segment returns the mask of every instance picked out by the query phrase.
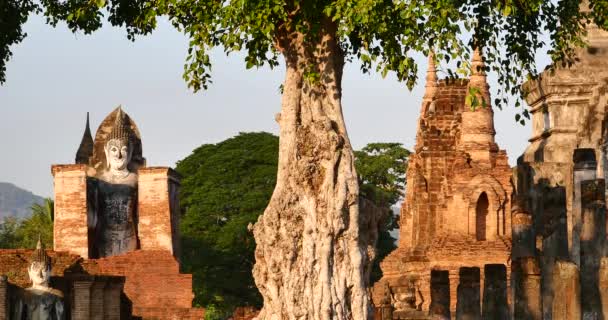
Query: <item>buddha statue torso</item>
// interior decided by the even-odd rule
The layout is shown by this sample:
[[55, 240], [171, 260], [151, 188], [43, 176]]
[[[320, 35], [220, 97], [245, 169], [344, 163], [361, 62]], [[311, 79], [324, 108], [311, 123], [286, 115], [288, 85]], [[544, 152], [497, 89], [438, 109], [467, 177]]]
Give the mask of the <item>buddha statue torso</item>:
[[135, 186], [124, 184], [113, 184], [99, 179], [97, 186], [98, 190], [97, 223], [96, 230], [96, 246], [100, 257], [114, 256], [123, 253], [137, 249], [136, 216], [137, 190]]
[[65, 313], [63, 301], [63, 297], [59, 291], [49, 288], [49, 290], [41, 290], [32, 288], [24, 289], [18, 300], [14, 304], [14, 311], [12, 319], [17, 320], [60, 320], [65, 319]]

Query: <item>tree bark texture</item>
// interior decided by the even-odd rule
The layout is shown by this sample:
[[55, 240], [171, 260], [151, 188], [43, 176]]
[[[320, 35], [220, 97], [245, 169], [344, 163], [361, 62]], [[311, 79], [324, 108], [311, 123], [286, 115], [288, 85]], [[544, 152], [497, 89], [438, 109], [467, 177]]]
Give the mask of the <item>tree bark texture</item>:
[[[312, 41], [300, 33], [284, 31], [277, 41], [277, 46], [285, 58], [287, 72], [283, 87], [282, 108], [277, 120], [280, 126], [279, 163], [276, 187], [268, 206], [255, 225], [253, 231], [257, 246], [255, 253], [256, 262], [253, 271], [254, 279], [265, 301], [257, 320], [288, 320], [368, 319], [370, 306], [365, 275], [369, 269], [377, 236], [374, 217], [361, 216], [359, 209], [359, 189], [354, 164], [354, 155], [347, 133], [341, 107], [341, 83], [344, 61], [344, 56], [336, 40], [336, 26], [332, 21], [325, 21], [319, 38]], [[320, 77], [312, 81], [308, 74], [315, 70]]]

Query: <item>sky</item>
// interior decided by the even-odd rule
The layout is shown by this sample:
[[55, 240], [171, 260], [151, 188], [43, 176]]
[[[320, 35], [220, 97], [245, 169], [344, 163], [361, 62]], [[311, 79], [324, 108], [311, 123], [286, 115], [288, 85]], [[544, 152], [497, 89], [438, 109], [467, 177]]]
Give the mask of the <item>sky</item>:
[[[221, 49], [212, 53], [213, 83], [208, 90], [195, 93], [188, 89], [182, 77], [188, 39], [164, 20], [160, 20], [157, 30], [150, 36], [139, 38], [134, 42], [127, 40], [125, 30], [107, 25], [92, 35], [73, 34], [63, 25], [53, 28], [45, 24], [43, 17], [32, 16], [24, 27], [28, 35], [22, 43], [12, 47], [13, 56], [7, 65], [7, 81], [0, 89], [0, 181], [9, 182], [42, 196], [49, 197], [53, 195], [53, 184], [50, 170], [51, 164], [72, 164], [84, 130], [86, 113], [90, 112], [92, 134], [106, 115], [119, 105], [134, 119], [142, 135], [143, 152], [149, 166], [172, 166], [202, 144], [219, 142], [241, 132], [262, 131], [278, 134], [278, 127], [273, 116], [281, 110], [279, 88], [284, 76], [284, 67], [246, 70], [241, 54], [225, 55]], [[411, 92], [391, 75], [384, 78], [377, 74], [361, 74], [358, 64], [347, 64], [343, 79], [343, 108], [349, 136], [356, 150], [372, 142], [399, 142], [409, 149], [415, 144], [416, 125], [425, 83], [421, 80]], [[509, 107], [495, 110], [496, 142], [507, 151], [512, 166], [525, 148], [531, 131], [529, 125], [522, 126], [514, 122], [515, 107]], [[427, 62], [425, 57], [417, 56], [420, 67], [419, 79], [424, 80]], [[490, 75], [491, 92], [496, 93], [495, 77]]]

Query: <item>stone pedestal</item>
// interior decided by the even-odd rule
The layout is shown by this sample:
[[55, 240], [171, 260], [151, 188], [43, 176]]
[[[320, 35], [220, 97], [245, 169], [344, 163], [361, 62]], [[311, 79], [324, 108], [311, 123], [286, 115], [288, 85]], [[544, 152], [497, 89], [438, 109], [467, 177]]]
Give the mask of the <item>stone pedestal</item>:
[[54, 192], [55, 196], [54, 221], [54, 251], [64, 251], [79, 255], [85, 259], [89, 258], [89, 245], [87, 211], [87, 184], [86, 165], [77, 164], [75, 165], [56, 165], [52, 166], [52, 173], [54, 177]]
[[554, 293], [552, 304], [552, 320], [578, 320], [582, 319], [579, 269], [577, 267], [575, 263], [566, 261], [559, 260], [555, 262], [553, 277], [553, 283]]
[[5, 276], [0, 276], [0, 320], [8, 320], [9, 313], [8, 296], [8, 284], [7, 277]]
[[178, 200], [179, 178], [177, 173], [171, 169], [166, 167], [150, 167], [141, 169], [137, 172], [139, 177], [138, 184], [138, 194], [139, 198], [138, 202], [139, 218], [138, 234], [142, 250], [166, 250], [172, 253], [175, 257], [179, 257], [179, 235], [178, 231], [179, 223], [179, 204]]

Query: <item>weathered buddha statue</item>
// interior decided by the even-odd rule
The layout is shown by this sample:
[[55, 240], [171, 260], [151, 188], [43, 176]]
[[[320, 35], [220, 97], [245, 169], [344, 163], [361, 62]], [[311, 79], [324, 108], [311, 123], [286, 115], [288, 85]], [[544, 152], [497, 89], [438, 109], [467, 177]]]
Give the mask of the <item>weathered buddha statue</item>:
[[51, 259], [46, 253], [44, 247], [38, 239], [37, 247], [32, 256], [31, 263], [28, 269], [29, 278], [32, 282], [32, 286], [20, 292], [20, 293], [12, 303], [11, 320], [59, 320], [66, 319], [66, 314], [64, 309], [63, 294], [59, 291], [50, 287], [49, 283], [51, 272]]
[[99, 257], [106, 257], [116, 255], [137, 249], [137, 215], [136, 211], [137, 199], [137, 175], [130, 166], [133, 152], [133, 134], [126, 120], [124, 114], [120, 108], [116, 115], [114, 125], [104, 145], [105, 160], [105, 169], [98, 175], [95, 198], [96, 206], [89, 220], [94, 231], [94, 249]]

